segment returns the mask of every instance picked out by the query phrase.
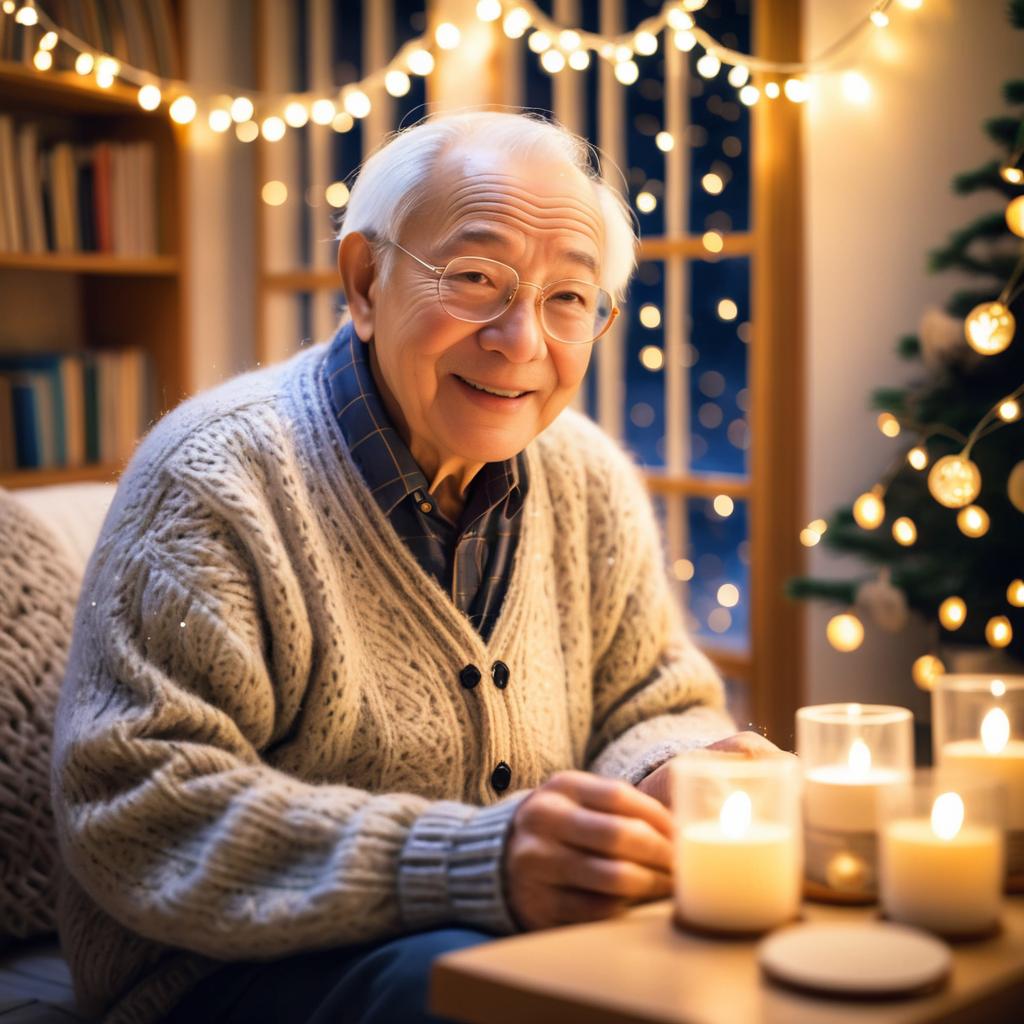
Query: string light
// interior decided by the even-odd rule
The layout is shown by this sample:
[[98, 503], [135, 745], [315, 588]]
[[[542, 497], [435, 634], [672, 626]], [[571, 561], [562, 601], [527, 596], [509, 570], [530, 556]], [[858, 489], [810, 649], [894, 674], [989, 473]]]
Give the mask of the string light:
[[441, 49], [448, 50], [452, 50], [458, 47], [461, 41], [461, 32], [457, 25], [450, 22], [443, 22], [436, 27], [434, 35], [436, 43]]
[[531, 51], [537, 54], [543, 53], [551, 46], [551, 42], [550, 38], [546, 32], [540, 30], [532, 32], [528, 40], [528, 46]]
[[350, 191], [347, 185], [342, 181], [332, 183], [325, 189], [325, 198], [329, 206], [340, 209], [346, 205], [350, 196]]
[[288, 193], [288, 189], [284, 182], [277, 180], [273, 180], [265, 183], [262, 188], [261, 193], [261, 198], [265, 204], [276, 207], [282, 205], [287, 201]]
[[888, 412], [881, 412], [877, 418], [877, 424], [878, 428], [886, 437], [893, 438], [899, 435], [901, 428], [899, 422], [895, 416]]
[[95, 62], [93, 55], [90, 53], [84, 52], [79, 54], [76, 58], [74, 66], [76, 72], [84, 77], [92, 73]]
[[500, 0], [479, 0], [476, 6], [476, 15], [481, 21], [488, 22], [492, 22], [501, 17], [502, 11], [502, 6]]
[[236, 137], [241, 141], [247, 143], [255, 141], [259, 135], [259, 127], [255, 121], [250, 120], [237, 124], [235, 130]]
[[724, 240], [722, 235], [716, 231], [712, 230], [705, 232], [702, 236], [702, 244], [706, 251], [711, 254], [717, 254], [722, 252], [724, 248]]
[[691, 30], [681, 30], [674, 33], [673, 42], [677, 49], [683, 52], [690, 52], [697, 46], [697, 37]]
[[657, 147], [663, 152], [669, 152], [674, 148], [675, 142], [673, 135], [667, 131], [661, 131], [656, 134], [655, 140]]
[[1005, 218], [1008, 226], [1013, 233], [1020, 237], [1024, 238], [1024, 196], [1018, 196], [1009, 203], [1006, 210]]
[[658, 48], [658, 41], [657, 36], [650, 32], [644, 31], [640, 31], [633, 37], [633, 47], [636, 52], [644, 56], [649, 56], [655, 53]]
[[153, 111], [159, 107], [162, 101], [162, 95], [160, 89], [156, 86], [152, 84], [145, 84], [138, 90], [137, 101], [142, 109], [149, 111]]
[[575, 70], [582, 71], [589, 67], [590, 63], [590, 55], [586, 50], [578, 49], [571, 53], [568, 59], [569, 66]]
[[850, 102], [861, 106], [865, 105], [870, 101], [872, 92], [870, 84], [862, 74], [856, 71], [848, 71], [843, 74], [841, 81], [841, 90], [844, 97]]
[[921, 471], [927, 467], [929, 459], [927, 451], [922, 445], [916, 445], [907, 452], [907, 462], [916, 470]]
[[26, 5], [18, 9], [15, 15], [15, 19], [17, 23], [27, 27], [35, 26], [38, 22], [38, 13], [34, 7]]
[[282, 118], [275, 116], [269, 116], [263, 120], [260, 126], [260, 131], [263, 137], [266, 141], [273, 142], [280, 141], [286, 133], [286, 125]]
[[1013, 339], [1016, 327], [1014, 316], [1004, 304], [997, 301], [980, 303], [972, 309], [965, 321], [965, 335], [970, 346], [978, 353], [988, 356], [997, 354], [1005, 350]]
[[634, 83], [637, 79], [639, 75], [639, 69], [634, 60], [626, 60], [620, 62], [615, 65], [614, 73], [617, 80], [624, 85], [629, 85]]
[[915, 660], [912, 667], [912, 679], [919, 688], [928, 692], [934, 689], [936, 683], [941, 676], [945, 674], [945, 665], [937, 656], [930, 654], [924, 654]]
[[734, 501], [729, 495], [720, 494], [715, 497], [713, 501], [713, 507], [715, 512], [722, 518], [727, 518], [731, 516], [734, 510]]
[[195, 100], [191, 96], [183, 95], [176, 98], [171, 104], [169, 108], [169, 115], [176, 123], [184, 125], [193, 121], [197, 113], [197, 105]]
[[971, 538], [979, 538], [988, 532], [990, 525], [990, 517], [984, 509], [977, 505], [969, 505], [959, 511], [957, 518], [957, 524], [962, 533]]
[[1006, 648], [1013, 640], [1013, 631], [1009, 619], [1003, 615], [991, 617], [986, 624], [985, 631], [985, 637], [990, 646], [997, 648]]
[[1015, 185], [1024, 184], [1024, 171], [1020, 168], [1010, 165], [1006, 165], [1000, 168], [1000, 175], [1007, 183]]
[[1024, 607], [1024, 579], [1016, 578], [1008, 585], [1006, 596], [1009, 603], [1015, 607]]
[[97, 84], [102, 88], [110, 88], [113, 84], [120, 68], [119, 62], [109, 57], [101, 57], [95, 64], [95, 72]]
[[892, 525], [892, 534], [897, 543], [905, 547], [911, 546], [916, 542], [917, 536], [917, 529], [913, 519], [903, 516], [896, 519]]
[[810, 93], [809, 86], [803, 79], [791, 78], [786, 80], [784, 87], [785, 96], [792, 102], [799, 103], [805, 102]]
[[764, 95], [770, 99], [777, 99], [780, 94], [780, 87], [778, 83], [774, 81], [769, 81], [764, 88]]
[[423, 49], [414, 49], [409, 55], [407, 59], [408, 68], [415, 74], [422, 77], [427, 76], [432, 73], [435, 67], [435, 59], [430, 51]]
[[869, 16], [872, 23], [878, 28], [886, 28], [890, 23], [889, 17], [882, 9], [876, 9], [871, 12]]
[[503, 20], [503, 30], [509, 38], [520, 38], [531, 24], [532, 19], [529, 13], [523, 7], [517, 7], [507, 14]]
[[311, 105], [311, 119], [315, 124], [322, 125], [330, 125], [334, 118], [336, 113], [336, 107], [333, 101], [325, 99], [318, 99]]
[[582, 43], [579, 33], [573, 30], [564, 30], [559, 35], [558, 40], [558, 44], [561, 49], [567, 53], [579, 49]]
[[309, 111], [305, 105], [297, 101], [292, 101], [287, 104], [284, 111], [284, 120], [289, 127], [296, 128], [301, 128], [309, 121]]
[[829, 642], [836, 650], [845, 653], [852, 652], [861, 646], [864, 638], [864, 628], [859, 618], [851, 613], [843, 613], [830, 618], [826, 628], [826, 635]]
[[808, 527], [806, 527], [800, 531], [799, 538], [801, 544], [806, 547], [812, 547], [818, 544], [821, 538], [821, 534]]
[[353, 117], [359, 119], [365, 118], [371, 112], [371, 102], [369, 98], [365, 93], [358, 89], [353, 88], [346, 91], [343, 96], [343, 104], [346, 111]]
[[696, 62], [696, 71], [703, 77], [707, 79], [711, 79], [715, 77], [721, 69], [721, 60], [713, 53], [707, 52]]
[[549, 49], [541, 55], [540, 62], [543, 68], [548, 72], [554, 74], [563, 70], [566, 65], [566, 59], [563, 53], [556, 49]]
[[868, 530], [876, 529], [883, 522], [885, 515], [885, 506], [878, 487], [859, 496], [853, 504], [853, 515], [856, 522], [861, 528]]
[[950, 596], [940, 604], [938, 612], [939, 621], [946, 630], [953, 631], [959, 629], [965, 621], [967, 610], [964, 600], [958, 596]]
[[411, 88], [411, 81], [408, 75], [403, 71], [394, 69], [387, 72], [384, 79], [386, 92], [393, 97], [397, 98], [407, 95]]
[[1001, 402], [998, 408], [998, 415], [1003, 421], [1008, 423], [1016, 421], [1021, 415], [1020, 403], [1014, 398], [1009, 398]]
[[958, 455], [947, 455], [940, 459], [932, 466], [928, 476], [928, 489], [937, 502], [949, 508], [961, 508], [973, 502], [980, 492], [981, 478], [977, 465], [962, 453]]
[[717, 599], [720, 605], [727, 608], [735, 607], [739, 603], [740, 597], [739, 589], [733, 584], [727, 583], [722, 585], [718, 588], [717, 595]]
[[59, 40], [57, 32], [50, 30], [43, 35], [38, 44], [39, 50], [49, 51], [55, 48]]
[[651, 213], [657, 206], [657, 198], [651, 193], [647, 191], [642, 191], [636, 195], [636, 205], [638, 210], [643, 213]]
[[722, 178], [717, 173], [711, 172], [704, 174], [701, 180], [702, 186], [707, 193], [711, 195], [720, 195], [724, 189], [724, 184]]
[[729, 84], [738, 89], [742, 88], [748, 82], [750, 75], [749, 69], [744, 65], [736, 65], [728, 72], [727, 79]]
[[39, 49], [34, 55], [33, 60], [34, 66], [40, 71], [45, 71], [51, 69], [53, 62], [53, 54], [48, 50]]
[[748, 84], [741, 89], [739, 95], [740, 101], [747, 106], [754, 106], [760, 97], [760, 90], [754, 85]]
[[208, 116], [208, 123], [212, 131], [219, 133], [225, 132], [230, 128], [232, 121], [229, 111], [222, 108], [217, 108], [211, 110]]

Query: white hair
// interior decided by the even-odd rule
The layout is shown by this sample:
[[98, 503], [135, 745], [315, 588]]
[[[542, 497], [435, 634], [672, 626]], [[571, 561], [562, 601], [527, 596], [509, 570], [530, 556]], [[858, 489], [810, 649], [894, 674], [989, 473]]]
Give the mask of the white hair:
[[601, 179], [592, 160], [597, 151], [584, 139], [561, 125], [534, 114], [473, 111], [432, 117], [393, 134], [363, 163], [351, 192], [338, 237], [340, 242], [349, 233], [359, 231], [372, 242], [385, 277], [390, 270], [393, 251], [383, 240], [397, 240], [407, 217], [425, 198], [433, 169], [439, 158], [458, 142], [477, 142], [520, 157], [563, 161], [579, 170], [591, 183], [605, 229], [601, 276], [603, 285], [620, 301], [636, 264], [637, 239], [630, 210], [618, 191]]

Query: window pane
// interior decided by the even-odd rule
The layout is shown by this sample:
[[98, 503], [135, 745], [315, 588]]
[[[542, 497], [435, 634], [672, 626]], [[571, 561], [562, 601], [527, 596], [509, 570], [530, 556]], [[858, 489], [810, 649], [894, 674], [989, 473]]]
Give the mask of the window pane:
[[639, 265], [638, 272], [631, 284], [628, 303], [623, 310], [626, 326], [624, 333], [625, 387], [625, 408], [624, 427], [626, 441], [645, 467], [661, 467], [665, 466], [665, 385], [663, 363], [664, 265], [658, 261], [647, 261]]

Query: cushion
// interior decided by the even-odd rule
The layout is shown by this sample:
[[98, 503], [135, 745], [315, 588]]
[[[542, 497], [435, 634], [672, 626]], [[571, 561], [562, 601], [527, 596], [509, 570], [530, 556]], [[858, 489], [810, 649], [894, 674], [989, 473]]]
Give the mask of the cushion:
[[58, 857], [49, 796], [49, 768], [53, 718], [60, 684], [66, 664], [81, 577], [64, 545], [47, 525], [11, 492], [0, 488], [0, 943], [48, 933], [55, 929], [56, 866]]

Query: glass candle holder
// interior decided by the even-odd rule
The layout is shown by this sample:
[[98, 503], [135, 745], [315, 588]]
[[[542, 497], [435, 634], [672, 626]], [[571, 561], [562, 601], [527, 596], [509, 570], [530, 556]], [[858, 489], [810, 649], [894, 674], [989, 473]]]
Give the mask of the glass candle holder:
[[759, 934], [798, 917], [801, 897], [802, 857], [799, 761], [791, 755], [753, 759], [742, 754], [696, 751], [672, 761], [673, 811], [676, 823], [674, 880], [676, 921], [684, 927], [724, 934]]
[[800, 708], [796, 716], [796, 742], [804, 774], [805, 892], [811, 898], [837, 902], [872, 902], [877, 896], [877, 836], [884, 809], [883, 798], [890, 788], [909, 785], [913, 770], [913, 714], [906, 708], [874, 704], [838, 703]]
[[1024, 675], [953, 674], [940, 677], [932, 694], [933, 738], [934, 761], [937, 766], [961, 773], [966, 777], [1003, 783], [1006, 791], [1006, 842], [1007, 888], [1011, 891], [1024, 891]]
[[1003, 797], [1001, 785], [991, 781], [966, 778], [961, 774], [938, 770], [917, 771], [912, 785], [887, 792], [885, 819], [880, 831], [880, 896], [883, 913], [892, 920], [927, 929], [948, 937], [960, 938], [986, 935], [997, 929], [1002, 909], [1004, 866]]

